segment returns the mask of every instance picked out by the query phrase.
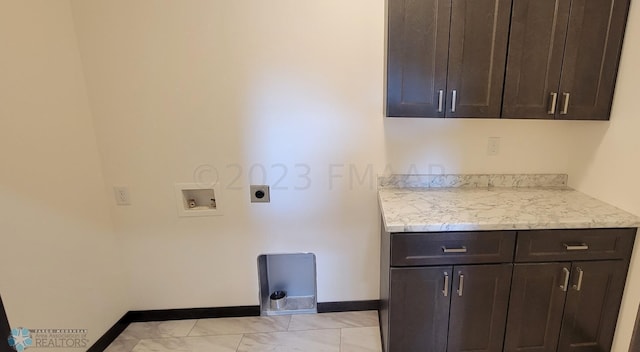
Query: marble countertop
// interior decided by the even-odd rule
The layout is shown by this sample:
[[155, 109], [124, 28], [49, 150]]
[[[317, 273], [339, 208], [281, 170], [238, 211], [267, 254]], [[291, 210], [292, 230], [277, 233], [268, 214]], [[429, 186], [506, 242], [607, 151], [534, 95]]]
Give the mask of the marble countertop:
[[528, 188], [506, 187], [482, 187], [424, 188], [420, 187], [392, 188], [380, 188], [379, 193], [379, 202], [386, 232], [412, 232], [490, 230], [592, 228], [616, 228], [640, 226], [640, 218], [582, 193], [566, 187], [534, 187]]

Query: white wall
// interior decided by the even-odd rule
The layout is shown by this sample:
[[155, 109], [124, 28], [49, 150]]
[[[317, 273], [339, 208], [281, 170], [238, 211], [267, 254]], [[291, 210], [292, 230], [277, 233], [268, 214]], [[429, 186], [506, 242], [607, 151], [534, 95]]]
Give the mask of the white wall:
[[2, 241], [0, 259], [0, 290], [11, 324], [31, 328], [71, 328], [88, 329], [91, 344], [127, 310], [122, 267], [106, 196], [95, 135], [68, 1], [32, 0], [1, 0], [0, 5], [0, 206], [0, 234]]
[[[629, 151], [638, 146], [634, 138], [633, 94], [636, 56], [631, 50], [640, 32], [637, 6], [633, 9], [612, 123], [598, 122], [383, 119], [384, 0], [321, 1], [279, 0], [187, 0], [181, 1], [71, 0], [107, 186], [129, 185], [134, 205], [112, 208], [118, 232], [123, 235], [127, 265], [130, 269], [131, 309], [139, 309], [257, 304], [256, 255], [268, 252], [311, 251], [318, 255], [319, 301], [373, 299], [378, 298], [378, 214], [373, 174], [384, 172], [568, 172], [572, 185], [638, 214], [637, 191], [624, 186], [637, 178], [638, 168]], [[212, 168], [216, 169], [224, 192], [219, 200], [225, 215], [211, 218], [177, 218], [173, 185], [177, 182], [210, 181]], [[286, 169], [287, 173], [280, 186], [289, 189], [272, 190], [272, 204], [248, 204], [248, 183], [262, 183], [260, 169], [251, 165], [266, 167], [266, 182], [273, 185]], [[628, 292], [615, 351], [624, 351], [636, 303]], [[500, 156], [486, 156], [486, 143], [489, 136], [502, 137]], [[305, 168], [309, 168], [310, 185], [301, 191], [293, 188], [306, 184]], [[621, 170], [612, 182], [606, 182], [614, 170]], [[640, 285], [630, 282], [631, 290]]]
[[[398, 173], [568, 173], [571, 148], [571, 142], [567, 137], [571, 132], [575, 123], [568, 121], [513, 120], [427, 119], [389, 119], [385, 119], [385, 130], [387, 158], [391, 171]], [[488, 137], [500, 137], [499, 155], [487, 156]]]
[[[640, 60], [640, 7], [636, 2], [632, 2], [620, 66], [611, 120], [609, 123], [578, 123], [571, 135], [573, 143], [569, 183], [572, 187], [640, 216], [640, 159], [637, 154], [640, 150], [638, 103], [637, 93], [640, 89], [640, 71], [637, 64]], [[618, 324], [617, 334], [612, 351], [627, 352], [640, 300], [640, 269], [639, 238], [636, 243]]]
[[[72, 1], [107, 184], [129, 184], [134, 205], [114, 209], [116, 225], [124, 237], [129, 266], [132, 271], [130, 286], [134, 309], [257, 304], [256, 255], [267, 252], [312, 251], [318, 255], [319, 301], [374, 299], [378, 298], [379, 217], [373, 175], [385, 171], [420, 171], [473, 172], [567, 172], [569, 145], [565, 137], [571, 126], [567, 122], [539, 121], [477, 121], [391, 120], [383, 118], [384, 0], [274, 1], [116, 1]], [[212, 218], [177, 218], [173, 183], [193, 181], [203, 165], [216, 166], [224, 192], [221, 202], [225, 216]], [[253, 164], [267, 167], [267, 183], [274, 184], [285, 168], [289, 171], [281, 185], [290, 189], [272, 191], [272, 204], [249, 204], [248, 185]], [[488, 136], [502, 136], [503, 153], [497, 157], [485, 156]], [[301, 191], [292, 188], [305, 184], [305, 167], [295, 167], [299, 163], [309, 166], [310, 188]], [[228, 186], [238, 172], [233, 163], [243, 167], [237, 190]], [[253, 183], [261, 183], [261, 173], [254, 167]]]
[[[133, 206], [114, 209], [116, 225], [126, 241], [125, 246], [131, 273], [132, 309], [258, 304], [256, 257], [262, 253], [304, 251], [317, 253], [319, 296], [320, 301], [376, 299], [378, 290], [379, 222], [373, 171], [384, 169], [383, 120], [381, 116], [382, 73], [382, 2], [372, 6], [366, 1], [127, 1], [79, 1], [72, 2], [97, 130], [107, 184], [125, 184], [131, 187]], [[194, 182], [194, 173], [202, 164], [218, 168], [223, 192], [217, 203], [225, 209], [223, 217], [199, 218], [177, 218], [174, 182]], [[253, 164], [266, 166], [267, 183], [272, 184], [287, 170], [286, 178], [279, 185], [283, 190], [272, 189], [270, 204], [249, 204], [248, 179]], [[349, 177], [351, 166], [366, 177], [362, 185]], [[253, 168], [254, 183], [262, 183], [260, 168]], [[239, 169], [232, 164], [242, 165], [240, 181], [231, 184]], [[331, 185], [330, 164], [345, 164], [333, 167], [335, 176]]]

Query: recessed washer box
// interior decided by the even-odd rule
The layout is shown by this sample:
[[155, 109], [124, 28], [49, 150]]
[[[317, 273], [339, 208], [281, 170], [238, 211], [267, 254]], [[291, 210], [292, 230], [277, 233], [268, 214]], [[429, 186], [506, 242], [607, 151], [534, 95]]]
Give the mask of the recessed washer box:
[[204, 216], [217, 216], [222, 215], [219, 198], [220, 193], [219, 190], [218, 185], [204, 186], [193, 183], [180, 183], [175, 185], [178, 213], [181, 217]]

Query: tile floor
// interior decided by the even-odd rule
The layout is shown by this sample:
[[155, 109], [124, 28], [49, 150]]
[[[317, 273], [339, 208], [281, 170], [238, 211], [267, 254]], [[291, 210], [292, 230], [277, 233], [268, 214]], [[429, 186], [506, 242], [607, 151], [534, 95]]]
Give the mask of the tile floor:
[[381, 352], [381, 345], [377, 311], [364, 311], [362, 312], [350, 312], [260, 317], [223, 318], [156, 322], [133, 323], [104, 351], [109, 352], [160, 352], [171, 351], [194, 352], [257, 352], [266, 351], [289, 352]]

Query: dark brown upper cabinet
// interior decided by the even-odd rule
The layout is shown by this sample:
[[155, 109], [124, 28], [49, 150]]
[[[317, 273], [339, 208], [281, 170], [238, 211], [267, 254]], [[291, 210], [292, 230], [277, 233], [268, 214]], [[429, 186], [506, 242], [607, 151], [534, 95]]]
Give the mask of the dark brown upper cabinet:
[[388, 0], [387, 75], [387, 98], [386, 115], [392, 117], [458, 117], [473, 118], [500, 117], [504, 75], [512, 0]]
[[610, 113], [629, 4], [629, 0], [513, 0], [513, 5], [502, 113], [503, 118], [561, 119], [574, 120], [608, 120]]

